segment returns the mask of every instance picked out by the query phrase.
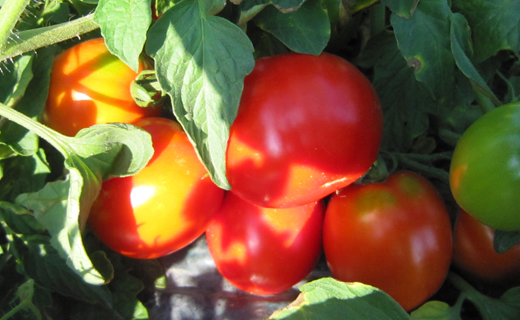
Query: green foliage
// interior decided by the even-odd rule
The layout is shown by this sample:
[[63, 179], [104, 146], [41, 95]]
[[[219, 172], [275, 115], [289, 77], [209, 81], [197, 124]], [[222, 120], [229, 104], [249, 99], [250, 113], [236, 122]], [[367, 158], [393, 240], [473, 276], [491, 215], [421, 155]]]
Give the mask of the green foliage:
[[[70, 39], [102, 35], [110, 51], [133, 69], [138, 69], [140, 59], [149, 59], [155, 68], [140, 79], [134, 91], [143, 107], [163, 101], [186, 131], [215, 183], [226, 190], [230, 188], [225, 171], [225, 158], [229, 129], [237, 114], [244, 79], [254, 66], [254, 57], [291, 51], [317, 55], [325, 50], [341, 55], [356, 64], [374, 84], [384, 112], [384, 132], [380, 162], [387, 162], [388, 168], [411, 168], [437, 180], [442, 195], [449, 195], [446, 179], [449, 159], [457, 140], [467, 127], [484, 113], [498, 105], [520, 99], [520, 0], [479, 1], [473, 0], [383, 0], [377, 9], [374, 0], [343, 1], [327, 0], [131, 0], [60, 0], [46, 1], [0, 0], [0, 38], [0, 135], [0, 315], [51, 317], [46, 313], [57, 295], [74, 303], [67, 310], [69, 318], [148, 319], [147, 310], [137, 296], [145, 284], [151, 287], [162, 272], [155, 261], [131, 261], [114, 254], [99, 244], [84, 228], [89, 211], [103, 181], [113, 176], [127, 176], [137, 173], [153, 154], [149, 135], [139, 128], [118, 124], [102, 125], [83, 130], [74, 138], [60, 135], [38, 123], [47, 97], [51, 64], [59, 49], [70, 46]], [[287, 308], [273, 315], [271, 319], [409, 319], [408, 315], [389, 297], [377, 289], [359, 284], [343, 284], [328, 278], [302, 285], [300, 297]], [[412, 319], [461, 319], [463, 301], [471, 303], [483, 319], [520, 319], [519, 288], [514, 288], [497, 298], [483, 294], [453, 275], [450, 279], [461, 295], [454, 306], [442, 301], [430, 301], [410, 314]], [[495, 249], [501, 253], [520, 242], [519, 233], [496, 230]], [[161, 18], [152, 21], [152, 2]]]
[[383, 320], [398, 319], [409, 319], [407, 313], [392, 299], [385, 293], [373, 287], [359, 283], [352, 283], [348, 284], [329, 278], [322, 278], [299, 287], [302, 292], [296, 300], [286, 308], [276, 312], [269, 318], [278, 320], [285, 319], [306, 319], [310, 320], [317, 319], [357, 319], [362, 320], [367, 319], [379, 319]]

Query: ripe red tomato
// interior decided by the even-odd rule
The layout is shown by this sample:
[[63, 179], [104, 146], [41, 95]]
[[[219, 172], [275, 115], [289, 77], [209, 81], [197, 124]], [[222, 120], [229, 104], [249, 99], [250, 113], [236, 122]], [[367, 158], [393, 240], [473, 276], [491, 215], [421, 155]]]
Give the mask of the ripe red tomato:
[[500, 254], [495, 251], [493, 247], [494, 229], [483, 224], [463, 210], [460, 209], [454, 232], [454, 240], [453, 263], [455, 267], [474, 280], [490, 285], [511, 287], [520, 284], [520, 245], [516, 245], [504, 253]]
[[80, 43], [64, 51], [56, 57], [51, 72], [49, 93], [44, 112], [42, 122], [57, 131], [68, 136], [73, 136], [80, 130], [95, 124], [120, 122], [129, 123], [146, 116], [158, 116], [161, 108], [141, 108], [134, 101], [130, 92], [130, 84], [138, 75], [118, 58], [110, 53], [106, 47], [103, 38], [97, 38]]
[[348, 186], [332, 196], [326, 210], [323, 233], [324, 249], [327, 262], [334, 277], [341, 281], [360, 282], [377, 287], [390, 295], [407, 311], [414, 309], [426, 300], [439, 289], [447, 275], [452, 255], [452, 231], [449, 216], [442, 199], [430, 182], [418, 174], [402, 170], [392, 175], [385, 182], [360, 185], [356, 184]]
[[368, 170], [377, 157], [382, 133], [382, 114], [378, 98], [371, 84], [359, 70], [342, 58], [325, 53], [318, 56], [290, 53], [256, 60], [255, 69], [245, 79], [243, 92], [237, 116], [231, 127], [227, 153], [227, 176], [234, 193], [246, 200], [263, 207], [287, 207], [298, 206], [318, 200], [340, 188], [352, 183]]
[[213, 219], [206, 232], [207, 243], [211, 254], [220, 273], [231, 283], [238, 288], [250, 293], [264, 295], [277, 293], [288, 289], [303, 279], [312, 271], [321, 253], [321, 235], [324, 207], [321, 201], [294, 208], [274, 209], [259, 207], [243, 200], [232, 193], [228, 193], [219, 212]]
[[144, 169], [134, 176], [109, 179], [103, 183], [101, 192], [92, 207], [88, 221], [90, 227], [103, 243], [115, 251], [123, 255], [140, 259], [149, 259], [163, 256], [186, 246], [204, 233], [213, 215], [219, 210], [225, 192], [216, 186], [211, 180], [206, 170], [198, 158], [194, 149], [187, 136], [178, 123], [168, 119], [151, 117], [138, 120], [135, 124], [151, 133], [155, 154]]

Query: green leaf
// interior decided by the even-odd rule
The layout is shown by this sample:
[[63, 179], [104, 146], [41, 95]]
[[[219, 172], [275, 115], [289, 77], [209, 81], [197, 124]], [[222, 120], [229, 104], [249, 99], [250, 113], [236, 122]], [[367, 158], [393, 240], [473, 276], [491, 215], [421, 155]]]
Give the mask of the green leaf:
[[411, 312], [411, 318], [414, 320], [460, 320], [461, 306], [460, 304], [456, 304], [456, 305], [452, 307], [448, 304], [444, 302], [440, 301], [429, 301], [421, 306], [416, 310]]
[[386, 6], [394, 13], [403, 18], [410, 19], [413, 14], [420, 0], [382, 0], [381, 2]]
[[37, 283], [51, 291], [57, 292], [63, 295], [87, 302], [99, 304], [108, 307], [112, 307], [112, 295], [106, 286], [95, 286], [84, 282], [82, 278], [72, 271], [67, 265], [65, 261], [49, 243], [46, 237], [36, 236], [28, 237], [23, 240], [19, 239], [12, 243], [17, 246], [17, 250], [21, 255], [21, 259], [25, 271], [29, 277], [34, 279]]
[[47, 230], [41, 225], [35, 218], [33, 214], [23, 206], [3, 201], [0, 201], [0, 215], [3, 219], [9, 228], [14, 232], [18, 234], [29, 235], [40, 234]]
[[188, 0], [179, 3], [166, 12], [150, 29], [145, 51], [154, 58], [159, 82], [164, 90], [171, 96], [173, 104], [173, 112], [190, 138], [214, 182], [220, 187], [226, 189], [230, 188], [225, 173], [225, 156], [229, 134], [229, 127], [235, 119], [243, 87], [243, 78], [254, 68], [253, 47], [249, 39], [241, 29], [227, 20], [220, 17], [212, 16], [207, 17], [200, 7], [204, 3]]
[[151, 0], [132, 0], [128, 1], [112, 0], [100, 0], [94, 15], [94, 21], [99, 25], [106, 44], [110, 52], [118, 57], [136, 72], [139, 72], [139, 58], [144, 46], [148, 29], [152, 21], [151, 12]]
[[23, 194], [17, 198], [17, 203], [23, 205], [34, 212], [36, 219], [47, 228], [52, 237], [51, 242], [70, 267], [83, 277], [86, 282], [94, 284], [100, 284], [106, 281], [93, 266], [84, 249], [81, 237], [81, 232], [86, 222], [92, 204], [99, 192], [103, 178], [110, 176], [125, 176], [134, 174], [145, 166], [153, 153], [150, 135], [145, 131], [135, 126], [124, 124], [102, 124], [81, 130], [74, 138], [56, 134], [57, 145], [62, 145], [65, 158], [65, 165], [69, 170], [68, 180], [48, 183], [40, 192]]
[[520, 231], [509, 231], [495, 230], [494, 235], [494, 248], [496, 252], [501, 253], [505, 252], [514, 246], [520, 244]]
[[1, 163], [4, 171], [4, 175], [0, 181], [0, 199], [7, 201], [13, 201], [19, 194], [29, 192], [34, 192], [41, 189], [45, 185], [47, 176], [50, 172], [49, 164], [48, 164], [44, 153], [41, 148], [38, 152], [31, 156], [24, 157], [20, 156], [6, 159]]
[[300, 287], [301, 293], [296, 300], [287, 307], [276, 312], [269, 318], [278, 320], [285, 319], [304, 319], [308, 320], [329, 319], [327, 320], [344, 319], [370, 320], [375, 319], [381, 320], [390, 319], [410, 319], [407, 313], [401, 308], [399, 304], [388, 295], [379, 289], [359, 283], [346, 283], [335, 280], [331, 278], [322, 278], [318, 280], [310, 282]]
[[16, 103], [25, 93], [28, 84], [33, 77], [32, 68], [33, 55], [26, 55], [20, 57], [13, 63], [6, 66], [6, 70], [3, 71], [2, 77], [0, 77], [0, 101], [12, 108]]
[[520, 287], [515, 287], [508, 290], [498, 299], [492, 298], [479, 293], [480, 294], [472, 294], [468, 295], [468, 299], [475, 305], [484, 320], [507, 320], [520, 319]]
[[467, 21], [464, 16], [459, 13], [453, 13], [451, 20], [451, 30], [450, 34], [451, 44], [451, 49], [457, 66], [472, 83], [477, 86], [480, 91], [493, 101], [497, 105], [501, 104], [473, 64], [470, 59], [473, 51], [470, 36], [470, 30]]
[[428, 114], [434, 114], [438, 112], [438, 105], [432, 98], [424, 83], [418, 81], [415, 77], [413, 68], [409, 67], [399, 51], [396, 43], [394, 33], [384, 32], [370, 39], [359, 61], [362, 66], [369, 66], [375, 62], [373, 83], [381, 102], [384, 118], [382, 149], [389, 151], [408, 151], [413, 140], [425, 132], [429, 126]]
[[242, 11], [247, 11], [256, 6], [264, 6], [270, 4], [272, 4], [281, 11], [286, 12], [297, 10], [306, 0], [245, 0], [240, 3]]
[[[46, 102], [50, 78], [50, 71], [52, 66], [54, 54], [54, 48], [48, 48], [40, 50], [34, 58], [34, 62], [31, 64], [33, 77], [23, 92], [31, 92], [25, 96], [21, 90], [25, 85], [21, 84], [17, 85], [10, 97], [15, 99], [9, 99], [11, 103], [17, 102], [15, 106], [10, 106], [31, 118], [35, 119], [40, 116]], [[5, 121], [0, 125], [0, 160], [15, 155], [29, 156], [37, 153], [39, 146], [38, 139], [35, 134], [13, 122]], [[29, 70], [24, 70], [21, 81], [27, 81]]]
[[323, 50], [329, 41], [331, 33], [330, 24], [326, 8], [321, 0], [307, 0], [298, 10], [284, 13], [273, 6], [268, 6], [255, 16], [254, 21], [259, 27], [266, 31], [271, 33], [293, 51], [308, 54], [319, 55]]
[[477, 62], [483, 61], [494, 55], [501, 50], [507, 50], [520, 51], [520, 13], [520, 0], [501, 0], [489, 1], [467, 0], [452, 0], [452, 6], [466, 17], [472, 30], [472, 34], [475, 53], [474, 57]]
[[416, 78], [425, 84], [439, 104], [449, 104], [453, 96], [454, 80], [454, 70], [455, 64], [450, 45], [450, 15], [451, 11], [446, 0], [421, 0], [412, 16], [409, 20], [401, 17], [393, 13], [390, 20], [395, 32], [399, 47], [409, 66], [413, 66]]

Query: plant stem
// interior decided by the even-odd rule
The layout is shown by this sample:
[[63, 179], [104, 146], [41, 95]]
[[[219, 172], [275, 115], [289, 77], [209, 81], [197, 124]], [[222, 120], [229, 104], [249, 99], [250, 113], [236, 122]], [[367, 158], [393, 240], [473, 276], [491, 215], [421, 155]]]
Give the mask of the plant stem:
[[0, 9], [0, 53], [3, 53], [10, 35], [18, 20], [25, 9], [30, 0], [7, 0]]
[[74, 38], [91, 31], [95, 30], [100, 27], [93, 21], [93, 14], [89, 14], [89, 15], [64, 23], [52, 26], [28, 30], [15, 34], [16, 39], [13, 43], [8, 45], [0, 54], [0, 61], [4, 61], [27, 52], [31, 52], [39, 48], [51, 45], [66, 40]]
[[57, 149], [61, 154], [66, 155], [72, 152], [63, 141], [69, 139], [69, 137], [65, 136], [42, 124], [34, 120], [29, 117], [18, 111], [8, 107], [1, 103], [0, 104], [0, 115], [28, 129], [40, 137], [44, 139]]

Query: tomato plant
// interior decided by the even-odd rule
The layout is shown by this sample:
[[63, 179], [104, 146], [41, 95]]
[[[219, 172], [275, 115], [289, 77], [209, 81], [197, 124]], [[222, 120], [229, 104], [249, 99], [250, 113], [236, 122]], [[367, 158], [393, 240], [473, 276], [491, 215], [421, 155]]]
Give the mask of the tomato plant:
[[453, 195], [458, 204], [467, 212], [483, 223], [496, 229], [500, 229], [509, 231], [520, 230], [520, 215], [518, 211], [520, 204], [520, 174], [520, 112], [520, 103], [516, 102], [498, 107], [487, 113], [476, 121], [466, 130], [455, 148], [450, 169], [450, 184]]
[[316, 201], [340, 188], [353, 182], [369, 169], [378, 154], [382, 129], [382, 114], [377, 96], [370, 82], [352, 64], [337, 56], [325, 53], [318, 56], [289, 53], [257, 60], [253, 72], [245, 78], [243, 92], [236, 120], [231, 127], [227, 155], [227, 175], [233, 192], [246, 200], [265, 207], [286, 207], [297, 206]]
[[101, 241], [116, 252], [133, 258], [148, 259], [163, 256], [184, 247], [203, 234], [211, 218], [217, 211], [223, 198], [223, 190], [219, 188], [211, 181], [187, 137], [178, 123], [164, 118], [151, 117], [138, 120], [135, 124], [151, 134], [155, 153], [145, 168], [135, 175], [130, 177], [110, 179], [104, 182], [99, 195], [92, 207], [88, 221], [91, 228]]
[[[132, 70], [122, 61], [108, 51], [102, 37], [82, 42], [64, 51], [56, 57], [52, 68], [48, 99], [43, 114], [43, 122], [53, 129], [66, 135], [73, 136], [80, 130], [95, 124], [117, 122], [130, 123], [142, 117], [159, 115], [160, 111], [159, 107], [142, 108], [135, 103], [130, 92], [131, 82], [137, 77], [137, 73]], [[144, 63], [141, 63], [140, 69], [145, 68]]]
[[342, 281], [366, 283], [379, 288], [393, 297], [406, 310], [412, 310], [422, 303], [439, 289], [446, 277], [452, 256], [452, 232], [449, 216], [442, 199], [430, 182], [418, 174], [406, 171], [394, 173], [383, 183], [355, 184], [342, 189], [331, 198], [326, 211], [323, 232], [324, 250], [327, 262], [334, 277]]
[[453, 263], [456, 268], [474, 280], [493, 286], [505, 286], [509, 287], [520, 284], [520, 245], [515, 246], [503, 253], [497, 253], [493, 247], [494, 230], [490, 227], [483, 224], [463, 210], [459, 210], [459, 214], [454, 231], [454, 240]]
[[289, 288], [305, 278], [311, 271], [315, 265], [321, 253], [321, 238], [324, 207], [321, 201], [298, 207], [281, 209], [263, 208], [245, 201], [232, 193], [228, 193], [219, 212], [213, 219], [206, 232], [206, 236], [210, 252], [220, 273], [236, 287], [247, 292], [261, 295], [278, 293]]

